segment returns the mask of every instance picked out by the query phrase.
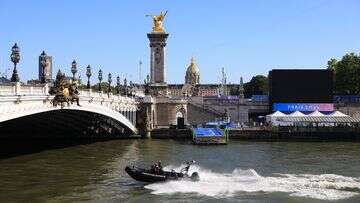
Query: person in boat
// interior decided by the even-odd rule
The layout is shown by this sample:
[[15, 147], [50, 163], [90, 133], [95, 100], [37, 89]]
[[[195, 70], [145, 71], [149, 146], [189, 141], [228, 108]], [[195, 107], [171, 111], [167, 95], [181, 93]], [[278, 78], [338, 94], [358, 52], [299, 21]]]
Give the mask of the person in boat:
[[151, 164], [151, 172], [155, 174], [157, 173], [157, 165], [155, 162], [152, 166]]
[[185, 172], [187, 173], [189, 170], [190, 166], [190, 162], [187, 162], [187, 165], [184, 169]]
[[190, 165], [195, 163], [194, 159], [193, 161], [190, 161], [186, 162], [187, 166], [182, 169], [181, 168], [181, 172], [183, 172], [188, 173], [190, 166]]
[[156, 163], [155, 168], [155, 174], [159, 174], [159, 167]]
[[178, 177], [178, 176], [175, 170], [173, 168], [170, 174], [170, 176], [175, 178], [176, 180]]
[[159, 162], [153, 164], [151, 167], [151, 172], [155, 174], [163, 174], [163, 169], [161, 163], [161, 161], [157, 161]]
[[160, 159], [157, 164], [158, 168], [158, 170], [159, 174], [163, 174], [164, 173], [162, 165]]

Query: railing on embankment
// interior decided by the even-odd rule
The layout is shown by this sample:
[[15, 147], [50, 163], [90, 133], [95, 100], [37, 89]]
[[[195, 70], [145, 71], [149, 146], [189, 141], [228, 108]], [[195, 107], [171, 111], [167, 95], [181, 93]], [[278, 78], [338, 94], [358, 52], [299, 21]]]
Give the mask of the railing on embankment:
[[283, 140], [337, 140], [349, 140], [360, 141], [360, 128], [340, 127], [319, 127], [315, 128], [297, 127], [277, 127], [275, 128], [270, 128], [248, 129], [233, 129], [229, 130], [229, 138], [232, 139], [255, 140], [276, 140], [274, 141]]
[[[263, 141], [360, 141], [360, 128], [352, 128], [336, 127], [328, 128], [323, 127], [313, 128], [279, 127], [281, 128], [257, 128], [235, 129], [229, 129], [229, 139]], [[151, 137], [158, 139], [192, 139], [191, 129], [173, 129], [165, 128], [163, 129], [155, 129], [151, 131]]]

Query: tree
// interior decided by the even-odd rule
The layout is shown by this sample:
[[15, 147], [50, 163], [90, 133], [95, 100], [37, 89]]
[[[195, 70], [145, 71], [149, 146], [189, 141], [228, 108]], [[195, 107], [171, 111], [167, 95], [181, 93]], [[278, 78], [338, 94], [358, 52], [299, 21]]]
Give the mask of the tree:
[[335, 59], [330, 59], [328, 62], [328, 69], [329, 69], [333, 70], [334, 78], [333, 76], [334, 88], [334, 94], [353, 95], [360, 94], [360, 56], [353, 53], [352, 53], [344, 55], [340, 61], [336, 61]]
[[336, 66], [337, 60], [333, 58], [329, 60], [327, 64], [328, 64], [328, 67], [327, 68], [331, 70], [334, 70]]
[[229, 94], [232, 95], [237, 95], [235, 96], [239, 95], [239, 88], [235, 86], [230, 86]]
[[247, 83], [244, 84], [244, 92], [245, 98], [249, 98], [253, 95], [267, 95], [269, 90], [269, 82], [267, 77], [262, 75], [256, 75]]

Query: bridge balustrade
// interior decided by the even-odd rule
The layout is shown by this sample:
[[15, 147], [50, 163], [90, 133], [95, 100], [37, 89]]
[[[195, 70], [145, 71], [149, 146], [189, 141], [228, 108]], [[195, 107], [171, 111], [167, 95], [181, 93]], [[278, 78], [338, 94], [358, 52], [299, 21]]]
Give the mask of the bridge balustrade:
[[16, 83], [8, 84], [4, 85], [0, 85], [0, 96], [9, 96], [28, 95], [48, 95], [49, 88], [48, 84], [38, 85], [22, 85], [22, 84], [18, 82]]
[[1, 85], [0, 88], [0, 96], [5, 96], [16, 95], [15, 92], [15, 86], [11, 85]]

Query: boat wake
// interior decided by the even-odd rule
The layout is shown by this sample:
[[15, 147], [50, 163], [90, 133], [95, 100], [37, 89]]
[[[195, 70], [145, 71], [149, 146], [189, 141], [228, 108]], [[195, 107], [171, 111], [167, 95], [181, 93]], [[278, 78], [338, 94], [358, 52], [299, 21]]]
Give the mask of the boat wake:
[[[152, 194], [163, 194], [186, 193], [196, 193], [200, 195], [216, 197], [230, 197], [235, 195], [239, 192], [250, 192], [248, 193], [263, 192], [267, 193], [276, 192], [280, 192], [289, 193], [291, 196], [306, 197], [325, 200], [336, 200], [349, 198], [360, 194], [360, 178], [348, 177], [332, 174], [323, 174], [319, 175], [305, 174], [274, 174], [274, 176], [265, 177], [261, 176], [253, 169], [244, 170], [240, 169], [235, 169], [232, 173], [226, 174], [216, 173], [196, 165], [193, 165], [190, 169], [189, 174], [196, 171], [199, 172], [200, 180], [196, 182], [183, 180], [179, 181], [171, 181], [146, 185], [145, 188], [152, 190]], [[171, 169], [176, 167], [169, 166], [165, 169]]]

